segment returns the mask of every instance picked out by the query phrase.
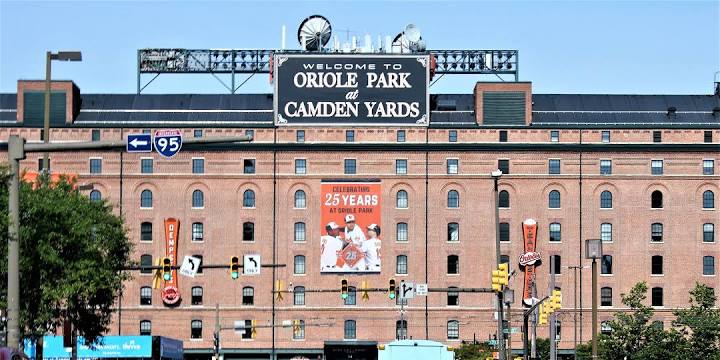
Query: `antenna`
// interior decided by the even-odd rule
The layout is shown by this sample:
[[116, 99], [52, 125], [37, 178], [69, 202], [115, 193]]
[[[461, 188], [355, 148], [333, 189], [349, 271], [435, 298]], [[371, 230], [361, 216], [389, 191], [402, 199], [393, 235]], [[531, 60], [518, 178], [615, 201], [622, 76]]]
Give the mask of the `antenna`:
[[332, 32], [332, 28], [330, 22], [324, 17], [320, 15], [312, 15], [301, 22], [301, 23], [298, 29], [298, 40], [305, 51], [317, 51], [322, 50], [325, 45], [329, 42]]

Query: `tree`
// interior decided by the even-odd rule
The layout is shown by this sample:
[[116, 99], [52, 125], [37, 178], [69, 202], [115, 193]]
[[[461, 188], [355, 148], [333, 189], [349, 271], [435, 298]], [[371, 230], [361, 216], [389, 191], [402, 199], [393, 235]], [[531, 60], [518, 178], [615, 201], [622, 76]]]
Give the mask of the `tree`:
[[697, 283], [690, 293], [690, 308], [675, 310], [674, 315], [678, 318], [673, 322], [673, 326], [678, 329], [680, 333], [688, 339], [688, 352], [687, 359], [691, 360], [698, 359], [720, 359], [720, 310], [715, 306], [716, 298], [712, 289], [706, 285]]
[[[121, 218], [112, 213], [112, 206], [105, 201], [92, 201], [77, 191], [65, 178], [52, 185], [47, 176], [40, 176], [35, 184], [21, 183], [20, 200], [20, 268], [21, 298], [20, 311], [21, 337], [39, 338], [61, 326], [65, 319], [70, 321], [78, 334], [93, 342], [108, 329], [115, 301], [123, 282], [130, 276], [121, 270], [128, 264], [131, 245], [126, 235]], [[8, 194], [6, 185], [0, 188], [0, 229], [8, 229]], [[7, 261], [0, 261], [0, 307], [7, 308]], [[7, 259], [7, 231], [0, 230], [0, 259]], [[7, 170], [0, 171], [3, 185], [8, 181]]]
[[[615, 312], [613, 320], [609, 322], [610, 333], [598, 335], [598, 355], [600, 359], [615, 360], [621, 360], [630, 359], [634, 360], [675, 359], [687, 359], [687, 342], [681, 333], [673, 329], [665, 330], [661, 323], [652, 321], [654, 314], [654, 309], [644, 304], [646, 299], [647, 287], [645, 281], [637, 284], [626, 294], [621, 295], [622, 302], [630, 311]], [[577, 350], [577, 359], [591, 359], [591, 343], [578, 345]]]
[[484, 360], [488, 357], [492, 357], [493, 348], [486, 343], [467, 343], [463, 342], [460, 346], [454, 349], [455, 359], [460, 360]]

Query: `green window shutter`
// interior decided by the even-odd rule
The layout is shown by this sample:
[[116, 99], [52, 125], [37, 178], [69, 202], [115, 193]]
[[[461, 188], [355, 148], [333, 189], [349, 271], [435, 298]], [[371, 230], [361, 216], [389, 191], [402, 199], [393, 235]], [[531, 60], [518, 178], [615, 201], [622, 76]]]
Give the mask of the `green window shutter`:
[[524, 125], [526, 112], [525, 107], [526, 103], [525, 92], [501, 92], [485, 91], [483, 94], [483, 125]]
[[[44, 92], [33, 92], [25, 92], [23, 104], [24, 110], [24, 117], [23, 121], [25, 125], [34, 126], [44, 126]], [[63, 125], [66, 121], [66, 93], [64, 92], [51, 92], [50, 103], [50, 121], [51, 125]]]

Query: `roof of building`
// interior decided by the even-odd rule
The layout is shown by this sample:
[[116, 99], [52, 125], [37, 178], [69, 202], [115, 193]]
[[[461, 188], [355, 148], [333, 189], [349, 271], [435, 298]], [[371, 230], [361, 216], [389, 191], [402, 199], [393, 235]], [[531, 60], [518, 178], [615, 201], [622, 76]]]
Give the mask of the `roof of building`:
[[[73, 125], [82, 127], [145, 126], [171, 125], [176, 126], [206, 126], [231, 127], [272, 126], [273, 95], [268, 94], [81, 94], [81, 109]], [[617, 95], [595, 94], [533, 94], [532, 127], [677, 127], [716, 128], [720, 126], [720, 96], [712, 95]], [[432, 94], [431, 99], [431, 127], [476, 127], [474, 108], [474, 94]], [[0, 94], [0, 122], [5, 126], [12, 126], [16, 118], [16, 93]], [[670, 108], [675, 108], [675, 113], [670, 113]]]

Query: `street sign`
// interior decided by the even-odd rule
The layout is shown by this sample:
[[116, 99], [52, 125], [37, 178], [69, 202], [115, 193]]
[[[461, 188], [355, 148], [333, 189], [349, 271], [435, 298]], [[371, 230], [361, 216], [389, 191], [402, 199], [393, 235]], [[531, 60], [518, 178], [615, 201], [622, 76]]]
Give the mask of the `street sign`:
[[415, 289], [415, 295], [420, 296], [427, 296], [428, 294], [428, 285], [425, 283], [417, 283]]
[[162, 156], [167, 158], [171, 158], [179, 152], [182, 145], [182, 135], [179, 129], [163, 129], [159, 130], [156, 130], [154, 134], [153, 143], [156, 151]]
[[244, 275], [256, 275], [260, 274], [261, 259], [260, 255], [255, 254], [253, 255], [244, 255]]
[[150, 134], [145, 134], [142, 133], [138, 134], [128, 134], [127, 141], [126, 150], [128, 153], [141, 152], [152, 152], [152, 138]]
[[400, 295], [399, 297], [402, 299], [410, 299], [414, 298], [415, 292], [415, 286], [413, 282], [410, 282], [402, 281], [399, 289]]
[[199, 268], [201, 264], [201, 259], [196, 257], [190, 256], [185, 256], [182, 264], [179, 270], [179, 274], [185, 276], [192, 277], [194, 278], [197, 273]]

